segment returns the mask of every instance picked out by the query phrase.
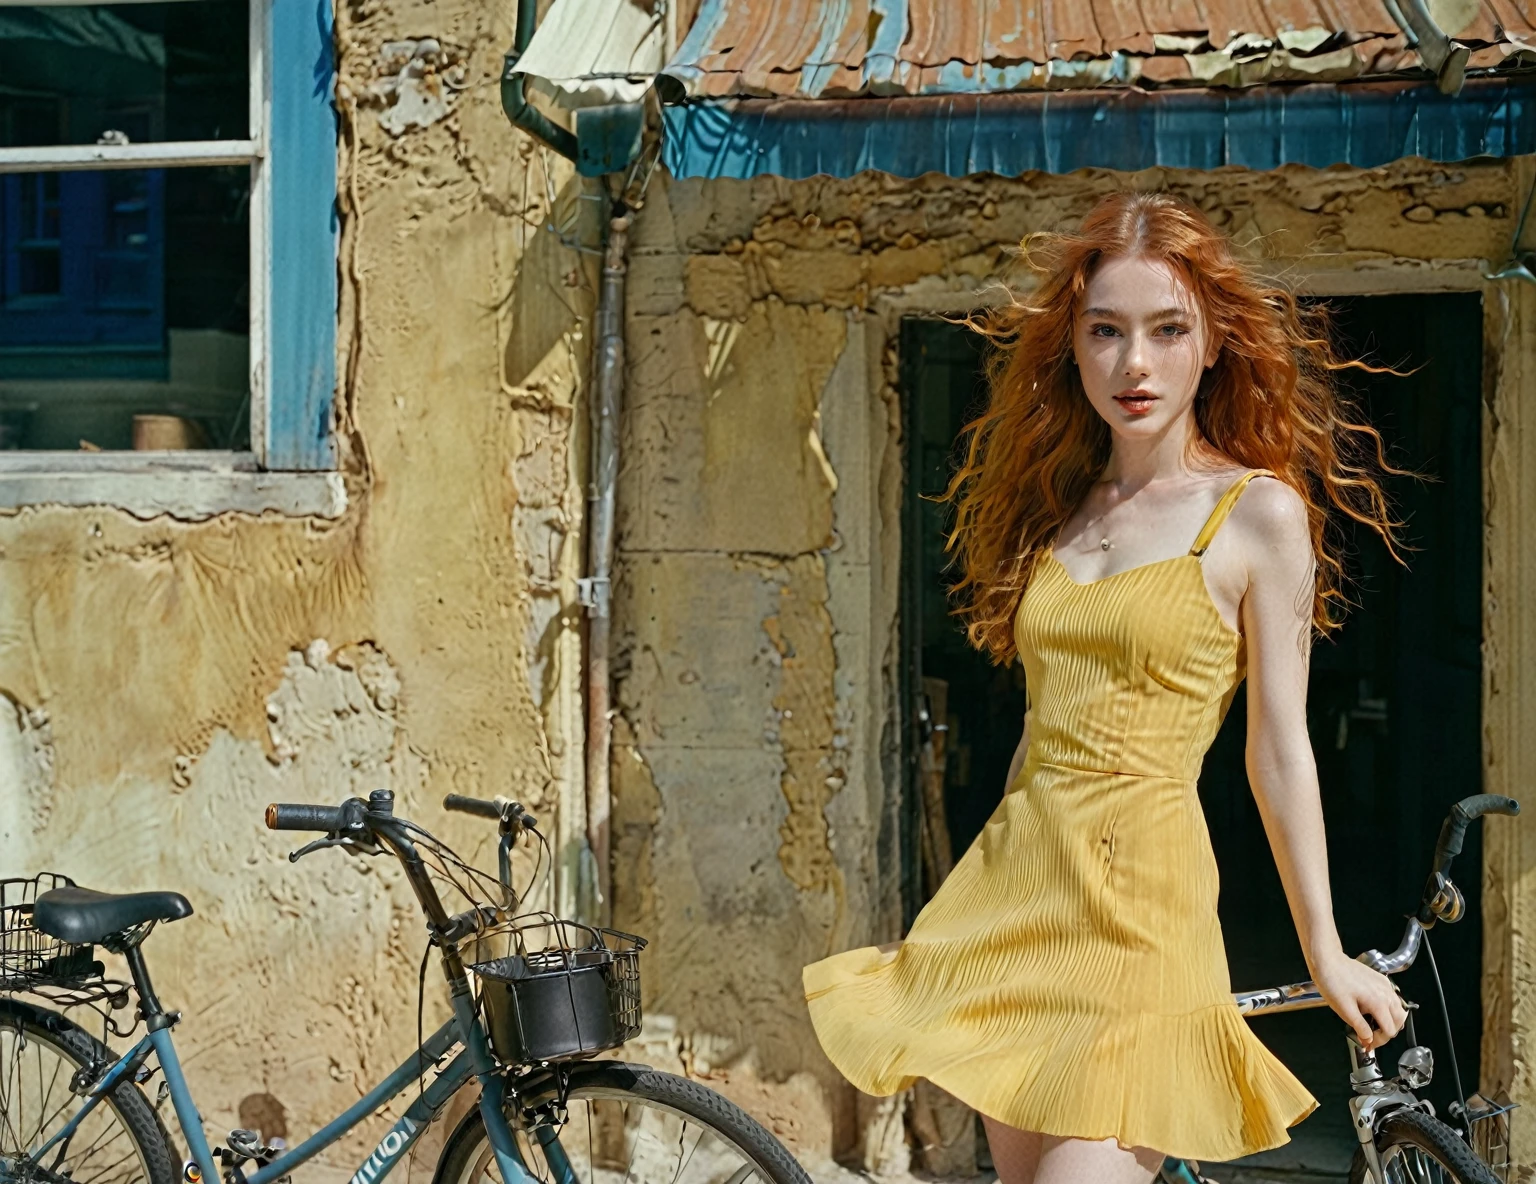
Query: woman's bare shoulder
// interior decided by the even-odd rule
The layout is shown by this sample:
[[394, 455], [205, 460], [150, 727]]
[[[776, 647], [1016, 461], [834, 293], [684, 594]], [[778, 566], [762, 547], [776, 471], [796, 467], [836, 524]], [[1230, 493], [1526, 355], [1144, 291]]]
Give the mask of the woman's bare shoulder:
[[1262, 567], [1277, 565], [1286, 569], [1300, 564], [1309, 568], [1314, 558], [1309, 514], [1306, 502], [1297, 490], [1277, 477], [1261, 476], [1251, 481], [1231, 513], [1230, 524], [1241, 538], [1251, 565]]

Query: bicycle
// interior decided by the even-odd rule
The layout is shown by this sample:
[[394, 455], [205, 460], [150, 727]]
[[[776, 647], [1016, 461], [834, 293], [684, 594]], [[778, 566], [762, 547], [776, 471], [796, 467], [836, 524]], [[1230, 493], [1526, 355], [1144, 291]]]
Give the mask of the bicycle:
[[[1359, 1141], [1349, 1172], [1349, 1184], [1509, 1184], [1509, 1102], [1465, 1095], [1452, 1047], [1448, 1047], [1457, 1100], [1447, 1107], [1460, 1130], [1437, 1117], [1430, 1102], [1414, 1095], [1431, 1081], [1435, 1063], [1430, 1048], [1419, 1045], [1414, 1027], [1414, 1005], [1410, 1003], [1404, 1032], [1409, 1046], [1399, 1057], [1396, 1077], [1383, 1074], [1375, 1050], [1362, 1048], [1352, 1031], [1347, 1033], [1350, 1067], [1352, 1126]], [[1408, 917], [1401, 943], [1388, 955], [1372, 948], [1357, 959], [1386, 975], [1400, 974], [1414, 964], [1421, 949], [1429, 949], [1426, 934], [1437, 922], [1454, 923], [1464, 915], [1466, 901], [1448, 875], [1471, 822], [1487, 814], [1517, 815], [1518, 803], [1504, 796], [1483, 794], [1465, 798], [1452, 807], [1439, 832], [1430, 874], [1416, 912]], [[1309, 982], [1234, 994], [1239, 1010], [1248, 1017], [1271, 1015], [1327, 1006], [1315, 983]], [[1160, 1173], [1161, 1184], [1202, 1184], [1198, 1162], [1168, 1159]], [[1431, 949], [1430, 958], [1449, 1040], [1449, 1014]]]
[[[535, 818], [515, 802], [448, 796], [443, 806], [498, 821], [499, 841], [496, 886], [423, 828], [394, 814], [393, 794], [380, 791], [335, 806], [275, 804], [265, 810], [270, 829], [324, 833], [288, 856], [293, 862], [325, 847], [397, 858], [427, 920], [428, 956], [436, 949], [449, 987], [453, 1017], [423, 1040], [408, 1058], [352, 1106], [292, 1149], [258, 1131], [234, 1130], [219, 1148], [211, 1147], [172, 1040], [180, 1015], [161, 1005], [146, 967], [141, 945], [154, 926], [192, 915], [188, 900], [174, 891], [116, 895], [91, 891], [55, 874], [0, 882], [0, 993], [0, 1059], [0, 1184], [287, 1184], [291, 1173], [413, 1086], [419, 1093], [351, 1178], [351, 1184], [379, 1184], [459, 1091], [478, 1083], [479, 1101], [448, 1135], [432, 1179], [438, 1184], [607, 1184], [615, 1180], [676, 1184], [702, 1176], [703, 1184], [810, 1184], [807, 1174], [771, 1134], [734, 1104], [697, 1082], [624, 1061], [593, 1058], [637, 1035], [640, 1021], [638, 958], [645, 941], [631, 935], [516, 910], [510, 851], [521, 834], [534, 836], [548, 854]], [[29, 991], [60, 1007], [92, 1005], [112, 1032], [128, 1037], [142, 1021], [146, 1034], [121, 1056], [64, 1014], [14, 996]], [[111, 981], [93, 955], [95, 944], [126, 958], [131, 983]], [[160, 1109], [167, 1096], [188, 1151], [178, 1165]], [[450, 916], [434, 884], [434, 875], [454, 886], [472, 907]], [[115, 1019], [133, 994], [139, 1000], [133, 1023]], [[142, 1087], [159, 1071], [159, 1099], [152, 1107]]]

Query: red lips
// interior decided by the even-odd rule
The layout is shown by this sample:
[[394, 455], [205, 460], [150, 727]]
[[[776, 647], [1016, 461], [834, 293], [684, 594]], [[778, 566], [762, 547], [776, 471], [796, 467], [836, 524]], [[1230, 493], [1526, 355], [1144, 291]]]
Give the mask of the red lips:
[[1157, 401], [1157, 397], [1149, 392], [1139, 389], [1126, 391], [1114, 396], [1114, 400], [1130, 414], [1139, 415], [1149, 412]]

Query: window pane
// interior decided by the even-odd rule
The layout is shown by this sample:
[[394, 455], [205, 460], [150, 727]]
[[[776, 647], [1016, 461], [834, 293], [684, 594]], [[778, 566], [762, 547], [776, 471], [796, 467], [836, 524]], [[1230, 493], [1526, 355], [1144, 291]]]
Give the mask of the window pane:
[[17, 6], [0, 0], [0, 147], [180, 140], [245, 139], [248, 132], [247, 8], [244, 0], [178, 0], [168, 3]]
[[134, 448], [136, 416], [141, 446], [248, 448], [249, 287], [248, 258], [249, 168], [242, 167], [187, 168], [0, 175], [0, 449]]

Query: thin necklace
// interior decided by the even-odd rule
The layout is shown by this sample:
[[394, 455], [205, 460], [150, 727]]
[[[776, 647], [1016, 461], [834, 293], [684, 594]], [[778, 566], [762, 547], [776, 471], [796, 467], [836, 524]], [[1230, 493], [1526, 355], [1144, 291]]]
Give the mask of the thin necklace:
[[[1107, 534], [1101, 535], [1099, 545], [1100, 550], [1106, 552], [1111, 549], [1113, 544]], [[1104, 514], [1100, 514], [1094, 518], [1086, 525], [1085, 530], [1103, 521]]]

